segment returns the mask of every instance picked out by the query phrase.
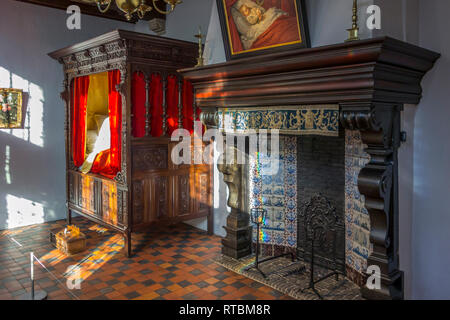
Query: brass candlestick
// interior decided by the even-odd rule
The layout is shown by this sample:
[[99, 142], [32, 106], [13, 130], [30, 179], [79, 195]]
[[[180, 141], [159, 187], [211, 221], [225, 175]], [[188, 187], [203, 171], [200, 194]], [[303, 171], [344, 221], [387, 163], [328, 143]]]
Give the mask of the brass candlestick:
[[203, 51], [202, 40], [204, 37], [204, 36], [201, 31], [201, 27], [199, 27], [199, 32], [194, 36], [198, 39], [199, 51], [199, 56], [197, 59], [197, 65], [194, 67], [199, 67], [204, 66]]
[[346, 41], [346, 42], [360, 40], [358, 34], [359, 30], [358, 23], [358, 13], [357, 0], [354, 0], [353, 5], [352, 25], [352, 28], [347, 30], [349, 33], [349, 37]]

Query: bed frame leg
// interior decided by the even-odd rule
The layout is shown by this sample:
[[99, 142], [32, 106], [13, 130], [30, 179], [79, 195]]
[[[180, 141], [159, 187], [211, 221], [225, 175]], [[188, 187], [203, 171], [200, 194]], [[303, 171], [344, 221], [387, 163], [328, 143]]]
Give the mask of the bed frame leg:
[[72, 223], [72, 212], [69, 208], [67, 211], [67, 220], [66, 218], [67, 225], [71, 225]]
[[213, 212], [210, 212], [210, 213], [207, 218], [207, 234], [209, 235], [213, 235], [214, 233], [214, 221]]
[[131, 257], [131, 233], [130, 231], [126, 231], [128, 232], [124, 233], [124, 238], [125, 246], [124, 248], [126, 257], [129, 258]]

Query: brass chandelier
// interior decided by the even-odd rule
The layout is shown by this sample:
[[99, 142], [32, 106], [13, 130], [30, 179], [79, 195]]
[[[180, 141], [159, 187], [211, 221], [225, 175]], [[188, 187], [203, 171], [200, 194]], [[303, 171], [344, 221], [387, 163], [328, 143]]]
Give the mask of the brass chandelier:
[[[158, 12], [166, 15], [172, 12], [178, 4], [183, 2], [180, 0], [83, 0], [86, 2], [95, 3], [102, 14], [108, 11], [113, 1], [115, 1], [117, 8], [123, 12], [127, 20], [131, 20], [135, 13], [138, 15], [139, 19], [143, 19], [146, 13], [151, 11], [154, 9]], [[163, 1], [167, 5], [169, 5], [169, 10], [165, 11], [158, 8], [159, 1]], [[151, 2], [151, 4], [147, 4], [147, 2]]]

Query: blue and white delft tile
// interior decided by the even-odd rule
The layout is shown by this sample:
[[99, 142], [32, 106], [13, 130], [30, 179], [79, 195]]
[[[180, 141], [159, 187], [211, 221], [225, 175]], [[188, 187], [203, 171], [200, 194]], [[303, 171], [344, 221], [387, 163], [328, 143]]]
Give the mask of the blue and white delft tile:
[[365, 207], [365, 200], [358, 190], [358, 175], [361, 170], [370, 160], [370, 156], [364, 151], [365, 147], [361, 139], [360, 132], [356, 131], [346, 130], [345, 143], [345, 214], [346, 240], [346, 264], [351, 268], [361, 273], [367, 268], [367, 259], [372, 249], [370, 242], [370, 221], [368, 213]]
[[[296, 177], [297, 155], [296, 148], [297, 146], [296, 137], [280, 137], [280, 142], [279, 169], [276, 175], [270, 175], [270, 166], [267, 161], [268, 155], [260, 154], [260, 161], [259, 166], [255, 162], [250, 163], [249, 192], [250, 200], [249, 198], [250, 207], [260, 207], [261, 203], [263, 208], [267, 210], [267, 216], [264, 225], [260, 234], [260, 241], [264, 243], [280, 245], [291, 247], [296, 247], [297, 227], [297, 188]], [[253, 240], [256, 241], [256, 228], [253, 228]], [[258, 167], [261, 169], [258, 173]]]

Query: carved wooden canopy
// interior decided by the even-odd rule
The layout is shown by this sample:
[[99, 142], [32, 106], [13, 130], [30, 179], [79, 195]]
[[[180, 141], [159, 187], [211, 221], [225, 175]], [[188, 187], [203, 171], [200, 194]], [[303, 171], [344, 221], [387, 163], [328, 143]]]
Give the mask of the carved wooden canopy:
[[[370, 240], [374, 248], [368, 259], [368, 265], [377, 265], [381, 272], [381, 289], [371, 290], [364, 286], [360, 289], [364, 297], [371, 299], [403, 299], [403, 273], [399, 268], [398, 243], [399, 236], [398, 219], [398, 159], [397, 150], [400, 146], [400, 113], [404, 104], [418, 104], [422, 95], [421, 81], [426, 72], [432, 68], [440, 54], [388, 37], [377, 38], [309, 49], [293, 50], [196, 68], [186, 69], [179, 71], [194, 84], [196, 103], [203, 111], [202, 120], [207, 126], [216, 127], [220, 124], [220, 109], [225, 108], [236, 113], [242, 110], [258, 109], [266, 106], [300, 108], [305, 105], [339, 105], [340, 126], [344, 129], [359, 130], [363, 141], [367, 146], [366, 152], [370, 155], [370, 162], [359, 172], [358, 183], [359, 192], [365, 197], [365, 206], [370, 216], [371, 227]], [[223, 242], [223, 254], [239, 257], [241, 252], [248, 253], [251, 246], [251, 239], [248, 235], [245, 213], [234, 211], [227, 217], [227, 236]], [[225, 181], [229, 184], [240, 185], [240, 181]], [[240, 223], [236, 228], [236, 221]]]

